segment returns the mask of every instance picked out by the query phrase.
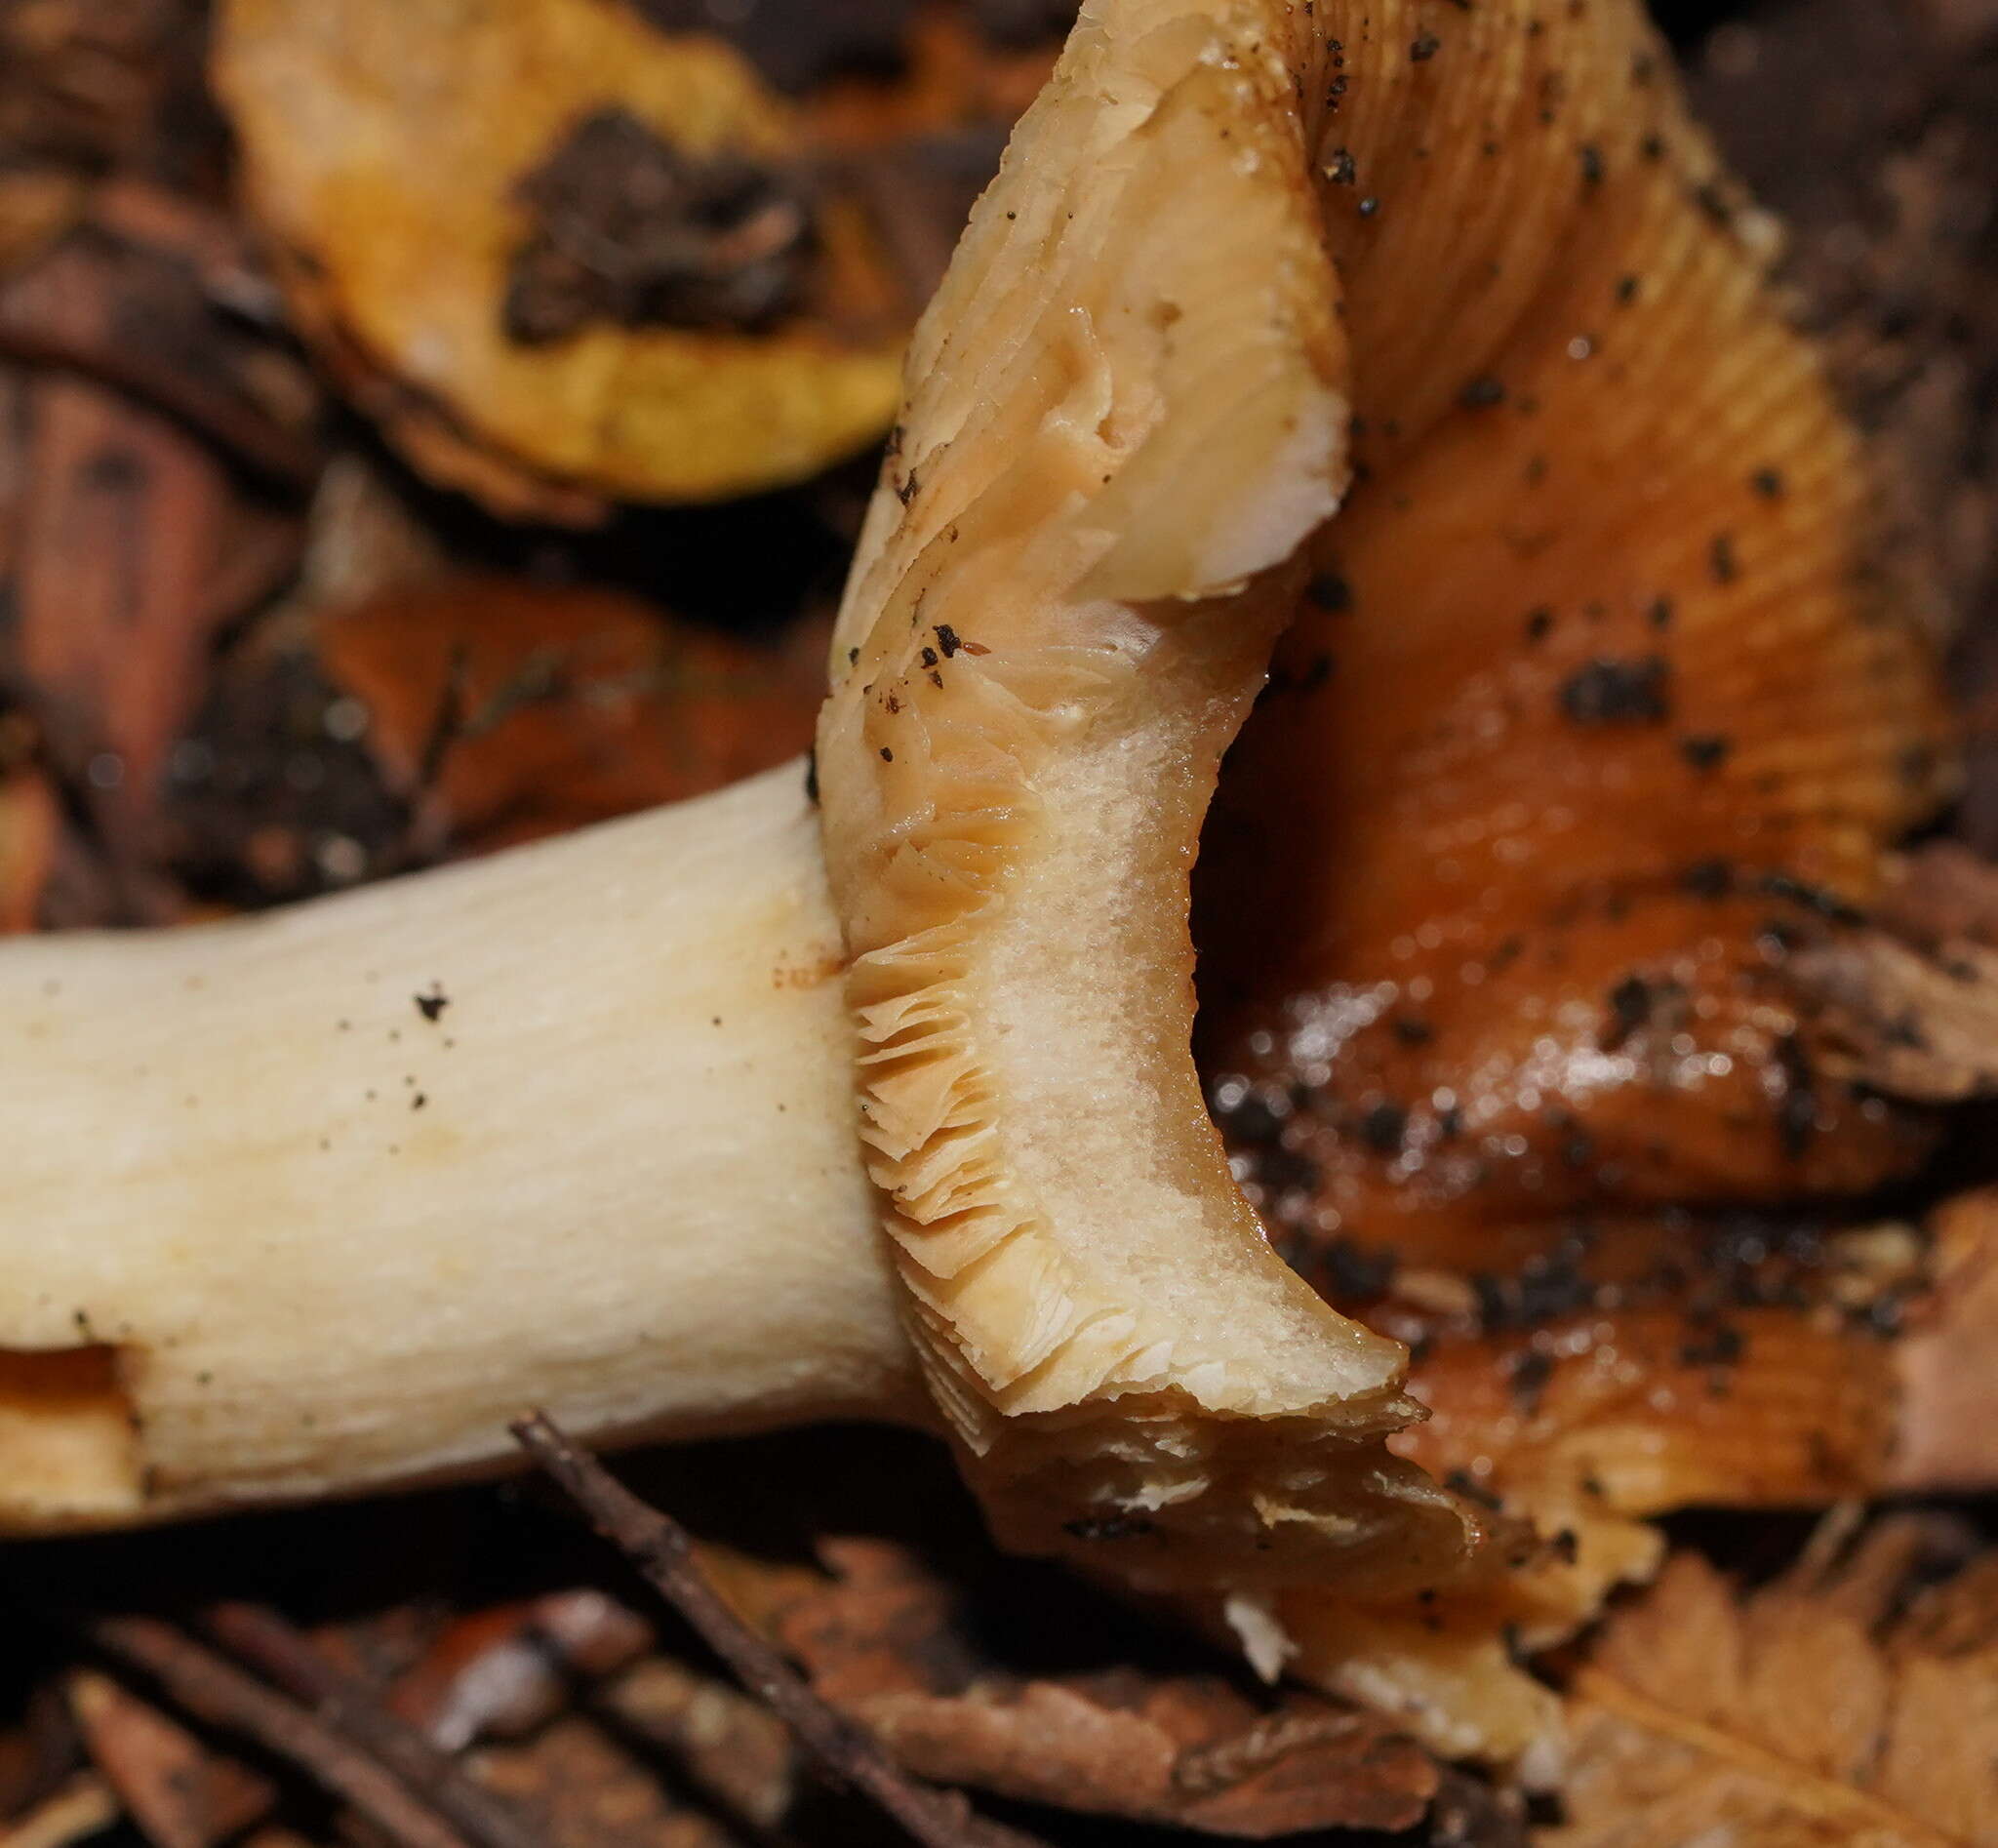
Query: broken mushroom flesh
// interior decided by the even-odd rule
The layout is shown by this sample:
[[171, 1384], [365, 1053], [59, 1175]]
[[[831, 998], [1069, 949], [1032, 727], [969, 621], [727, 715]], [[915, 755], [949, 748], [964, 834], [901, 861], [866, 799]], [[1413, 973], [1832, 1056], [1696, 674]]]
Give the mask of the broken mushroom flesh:
[[1294, 61], [1311, 55], [1279, 10], [1138, 5], [1087, 15], [980, 205], [915, 341], [899, 436], [851, 577], [818, 750], [830, 877], [846, 929], [865, 1138], [928, 1376], [1001, 1536], [1032, 1550], [1078, 1552], [1144, 1588], [1256, 1587], [1321, 1572], [1406, 1590], [1453, 1571], [1474, 1525], [1380, 1442], [1409, 1418], [1399, 1350], [1331, 1310], [1275, 1258], [1230, 1177], [1192, 1065], [1187, 877], [1222, 750], [1246, 712], [1298, 583], [1287, 563], [1343, 488], [1347, 360], [1294, 94]]

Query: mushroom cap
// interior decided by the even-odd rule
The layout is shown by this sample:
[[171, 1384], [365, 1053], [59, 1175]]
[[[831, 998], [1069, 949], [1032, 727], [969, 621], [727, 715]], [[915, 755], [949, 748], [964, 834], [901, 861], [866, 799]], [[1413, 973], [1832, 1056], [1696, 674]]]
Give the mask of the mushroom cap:
[[[295, 314], [323, 358], [420, 468], [505, 513], [587, 520], [612, 499], [707, 501], [801, 478], [871, 443], [890, 421], [910, 307], [857, 200], [829, 187], [797, 249], [797, 301], [764, 325], [594, 318], [558, 338], [526, 340], [508, 327], [509, 287], [553, 164], [595, 127], [604, 160], [585, 182], [627, 221], [626, 230], [664, 244], [675, 228], [673, 200], [654, 197], [678, 162], [697, 181], [705, 162], [784, 187], [804, 148], [800, 118], [727, 43], [706, 35], [664, 36], [607, 0], [375, 0], [329, 10], [306, 0], [231, 0], [219, 20], [215, 77], [240, 140], [248, 203], [266, 232]], [[641, 144], [638, 170], [619, 179], [612, 140]], [[615, 241], [585, 221], [571, 241]]]
[[[1185, 883], [1215, 775], [1279, 627], [1302, 609], [1214, 832], [1216, 941], [1309, 972], [1358, 920], [1388, 950], [1453, 882], [1471, 929], [1491, 902], [1537, 904], [1578, 842], [1546, 779], [1606, 789], [1600, 845], [1639, 879], [1671, 863], [1674, 818], [1789, 834], [1808, 877], [1852, 882], [1936, 786], [1938, 707], [1919, 641], [1855, 584], [1868, 493], [1857, 440], [1769, 281], [1778, 242], [1688, 120], [1662, 47], [1634, 0], [1539, 12], [1520, 0], [1467, 9], [1105, 0], [1091, 7], [975, 220], [912, 350], [903, 416], [843, 611], [819, 749], [829, 872], [849, 942], [864, 1138], [928, 1375], [1002, 1534], [1152, 1586], [1206, 1587], [1272, 1660], [1299, 1643], [1310, 1671], [1431, 1715], [1452, 1748], [1516, 1750], [1544, 1716], [1504, 1663], [1495, 1616], [1511, 1598], [1575, 1615], [1652, 1555], [1646, 1537], [1609, 1523], [1594, 1557], [1551, 1590], [1467, 1589], [1459, 1641], [1424, 1641], [1400, 1597], [1452, 1582], [1480, 1536], [1472, 1514], [1385, 1464], [1380, 1439], [1413, 1417], [1394, 1346], [1300, 1301], [1280, 1275], [1216, 1147], [1191, 1080]], [[1685, 688], [1769, 727], [1738, 780], [1673, 699]], [[1537, 604], [1576, 605], [1548, 664], [1480, 654], [1538, 625]], [[1352, 596], [1367, 598], [1363, 641], [1343, 635]]]

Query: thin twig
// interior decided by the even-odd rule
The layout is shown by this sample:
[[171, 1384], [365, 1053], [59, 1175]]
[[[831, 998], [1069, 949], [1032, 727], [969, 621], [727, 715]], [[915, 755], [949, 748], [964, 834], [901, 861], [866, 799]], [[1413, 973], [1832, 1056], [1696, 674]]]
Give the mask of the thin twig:
[[898, 1766], [872, 1735], [840, 1715], [816, 1695], [773, 1647], [736, 1615], [715, 1590], [695, 1560], [691, 1537], [676, 1521], [631, 1495], [539, 1410], [511, 1426], [515, 1438], [590, 1519], [597, 1532], [619, 1548], [654, 1588], [683, 1617], [748, 1690], [770, 1706], [833, 1779], [865, 1794], [925, 1848], [1037, 1848], [1031, 1837], [975, 1815], [962, 1795], [921, 1783]]
[[243, 1602], [225, 1602], [205, 1613], [205, 1626], [224, 1647], [310, 1707], [318, 1718], [389, 1769], [426, 1803], [479, 1848], [543, 1848], [539, 1836], [508, 1801], [476, 1782], [457, 1759], [380, 1703], [363, 1683], [338, 1668], [306, 1636], [272, 1610]]
[[105, 1654], [147, 1674], [188, 1714], [239, 1734], [308, 1772], [323, 1788], [340, 1797], [386, 1831], [401, 1848], [478, 1848], [408, 1790], [392, 1772], [294, 1702], [167, 1624], [148, 1618], [100, 1618], [86, 1625], [86, 1634]]

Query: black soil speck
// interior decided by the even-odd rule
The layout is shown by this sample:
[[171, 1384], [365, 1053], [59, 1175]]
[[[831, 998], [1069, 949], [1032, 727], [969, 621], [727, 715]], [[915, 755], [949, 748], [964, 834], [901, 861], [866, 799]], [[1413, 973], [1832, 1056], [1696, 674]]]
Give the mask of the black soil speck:
[[1319, 573], [1312, 578], [1307, 588], [1307, 595], [1315, 607], [1329, 614], [1344, 613], [1352, 608], [1352, 592], [1349, 584], [1343, 577], [1334, 572]]
[[1152, 1534], [1157, 1526], [1154, 1522], [1141, 1516], [1110, 1516], [1078, 1519], [1063, 1523], [1063, 1531], [1076, 1539], [1094, 1542], [1115, 1541]]
[[1510, 1362], [1507, 1383], [1511, 1397], [1520, 1410], [1529, 1414], [1537, 1411], [1553, 1370], [1552, 1358], [1534, 1348], [1516, 1354]]
[[1601, 726], [1662, 723], [1670, 714], [1667, 689], [1671, 670], [1663, 656], [1650, 655], [1627, 661], [1600, 658], [1585, 663], [1560, 685], [1557, 697], [1563, 714], [1577, 725]]
[[1403, 1146], [1408, 1125], [1408, 1111], [1393, 1103], [1382, 1103], [1370, 1107], [1359, 1123], [1359, 1134], [1364, 1143], [1377, 1153], [1397, 1154]]
[[1632, 974], [1616, 984], [1609, 992], [1607, 999], [1610, 1018], [1598, 1042], [1604, 1051], [1615, 1051], [1649, 1023], [1659, 994], [1642, 976]]

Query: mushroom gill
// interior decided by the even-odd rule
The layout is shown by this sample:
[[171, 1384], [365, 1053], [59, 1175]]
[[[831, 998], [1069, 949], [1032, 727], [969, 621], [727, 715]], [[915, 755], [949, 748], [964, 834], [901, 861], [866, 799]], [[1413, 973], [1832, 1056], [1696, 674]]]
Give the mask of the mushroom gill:
[[[1429, 1224], [1528, 1220], [1567, 1206], [1860, 1191], [1904, 1160], [1910, 1140], [1885, 1112], [1810, 1085], [1772, 1002], [1786, 934], [1864, 904], [1878, 886], [1884, 847], [1936, 805], [1949, 755], [1931, 649], [1869, 575], [1870, 491], [1858, 438], [1767, 280], [1776, 229], [1738, 199], [1681, 107], [1636, 9], [1597, 4], [1539, 20], [1507, 7], [1436, 22], [1419, 77], [1372, 82], [1381, 60], [1411, 55], [1391, 15], [1348, 45], [1349, 90], [1331, 225], [1348, 294], [1361, 484], [1317, 542], [1316, 577], [1278, 657], [1270, 698], [1236, 748], [1210, 840], [1202, 929], [1206, 1040], [1216, 1065], [1253, 1060], [1259, 1031], [1313, 1071], [1338, 1058], [1344, 1123], [1322, 1192], [1341, 1219], [1419, 1262]], [[1450, 313], [1452, 265], [1418, 253], [1447, 225], [1461, 263], [1510, 296], [1496, 319]], [[1477, 172], [1523, 161], [1540, 176], [1538, 217], [1496, 208]], [[1282, 909], [1280, 939], [1244, 929], [1243, 891]], [[1454, 175], [1480, 209], [1468, 226], [1446, 200]], [[1477, 78], [1502, 66], [1510, 82], [1495, 100]]]
[[[1864, 1194], [1914, 1164], [1930, 1125], [1834, 1073], [1794, 955], [1851, 926], [1879, 891], [1886, 849], [1947, 791], [1953, 752], [1931, 643], [1876, 566], [1879, 514], [1860, 441], [1770, 276], [1779, 243], [1684, 115], [1664, 59], [1633, 7], [1383, 14], [1349, 41], [1331, 224], [1355, 353], [1356, 490], [1314, 542], [1313, 583], [1280, 648], [1269, 695], [1231, 754], [1201, 864], [1202, 1053], [1255, 1196], [1283, 1245], [1349, 1311], [1426, 1349], [1414, 1388], [1437, 1413], [1403, 1448], [1508, 1491], [1550, 1479], [1603, 1507], [1643, 1513], [1692, 1501], [1812, 1502], [1877, 1486], [1892, 1429], [1892, 1356], [1864, 1322], [1905, 1283], [1878, 1242], [1741, 1225], [1738, 1213]], [[1458, 261], [1510, 292], [1495, 321], [1454, 315], [1451, 289], [1397, 286], [1445, 224]], [[1498, 208], [1474, 178], [1515, 163], [1539, 175], [1537, 216]]]

